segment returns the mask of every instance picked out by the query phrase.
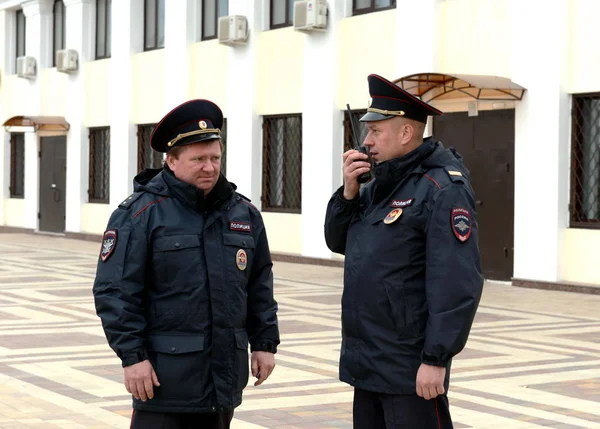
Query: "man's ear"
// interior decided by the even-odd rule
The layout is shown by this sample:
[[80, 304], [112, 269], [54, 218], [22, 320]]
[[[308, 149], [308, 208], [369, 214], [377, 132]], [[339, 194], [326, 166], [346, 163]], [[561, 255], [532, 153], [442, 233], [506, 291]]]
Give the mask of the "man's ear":
[[173, 156], [169, 154], [167, 154], [165, 158], [167, 165], [171, 170], [173, 166]]
[[402, 144], [406, 144], [413, 140], [412, 139], [414, 135], [414, 127], [408, 122], [401, 125], [401, 134]]

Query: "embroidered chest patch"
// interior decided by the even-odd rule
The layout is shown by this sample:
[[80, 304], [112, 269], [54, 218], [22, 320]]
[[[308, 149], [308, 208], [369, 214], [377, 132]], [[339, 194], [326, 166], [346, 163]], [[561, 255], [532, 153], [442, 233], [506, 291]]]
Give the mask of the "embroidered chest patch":
[[103, 236], [102, 245], [100, 253], [100, 259], [104, 262], [110, 257], [116, 247], [117, 241], [117, 229], [110, 229], [105, 232]]
[[452, 230], [456, 238], [461, 242], [466, 242], [471, 235], [472, 229], [471, 215], [468, 209], [462, 208], [453, 208], [451, 213], [451, 220]]
[[399, 208], [403, 208], [408, 207], [412, 205], [414, 201], [414, 198], [411, 198], [407, 200], [394, 200], [390, 203], [390, 207]]
[[237, 231], [246, 232], [250, 233], [251, 231], [251, 226], [249, 223], [245, 222], [234, 221], [230, 221], [230, 230]]

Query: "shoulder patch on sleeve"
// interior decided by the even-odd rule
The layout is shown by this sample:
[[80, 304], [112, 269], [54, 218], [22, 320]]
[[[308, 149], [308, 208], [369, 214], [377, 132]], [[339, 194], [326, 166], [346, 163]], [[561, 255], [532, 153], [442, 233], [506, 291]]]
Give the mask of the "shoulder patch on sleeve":
[[456, 238], [461, 242], [466, 242], [471, 235], [472, 229], [471, 213], [468, 209], [460, 207], [453, 207], [451, 213], [451, 222], [452, 230]]
[[121, 208], [129, 209], [132, 204], [143, 195], [144, 192], [135, 192], [132, 194], [123, 201], [118, 207]]
[[106, 262], [111, 255], [115, 249], [117, 244], [117, 229], [109, 229], [105, 231], [103, 236], [101, 249], [100, 253], [100, 257], [103, 262]]

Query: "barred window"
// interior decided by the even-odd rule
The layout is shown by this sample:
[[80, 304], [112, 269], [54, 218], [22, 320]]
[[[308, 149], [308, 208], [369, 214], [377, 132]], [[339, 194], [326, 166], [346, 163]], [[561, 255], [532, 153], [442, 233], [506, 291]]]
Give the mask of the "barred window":
[[298, 115], [264, 116], [263, 127], [263, 171], [262, 208], [266, 211], [274, 211], [296, 213], [301, 213], [301, 183], [302, 161], [302, 116]]
[[218, 24], [218, 19], [228, 15], [228, 0], [202, 0], [202, 31], [201, 40], [208, 40], [217, 38]]
[[[343, 153], [351, 149], [355, 149], [354, 144], [353, 137], [353, 133], [352, 126], [350, 121], [348, 112], [346, 110], [344, 113], [344, 148]], [[355, 125], [360, 135], [358, 137], [358, 143], [362, 145], [368, 133], [368, 129], [365, 123], [359, 121], [362, 116], [368, 111], [365, 110], [353, 110], [352, 115], [354, 119]]]
[[144, 40], [144, 50], [146, 51], [155, 49], [164, 48], [165, 44], [165, 0], [145, 0], [144, 15], [144, 27], [145, 31]]
[[11, 133], [10, 140], [10, 198], [24, 198], [24, 159], [25, 139], [23, 133]]
[[64, 4], [62, 0], [55, 0], [53, 10], [53, 43], [54, 49], [53, 62], [53, 66], [56, 66], [56, 52], [60, 50], [65, 49], [66, 37], [66, 21], [65, 8]]
[[111, 31], [112, 22], [111, 18], [112, 0], [96, 0], [96, 59], [111, 58]]
[[573, 95], [572, 122], [572, 165], [571, 188], [570, 223], [572, 227], [600, 228], [600, 94]]
[[396, 6], [396, 0], [353, 0], [353, 15], [357, 15], [375, 12], [395, 8]]
[[221, 165], [221, 172], [225, 177], [226, 175], [226, 165], [227, 143], [227, 118], [224, 118], [222, 127], [221, 132], [223, 147]]
[[90, 128], [89, 139], [89, 202], [100, 203], [109, 203], [110, 179], [110, 127], [102, 127], [100, 128]]
[[163, 164], [163, 154], [152, 149], [150, 145], [150, 138], [154, 129], [157, 124], [145, 124], [143, 125], [138, 125], [137, 137], [138, 141], [138, 156], [137, 171], [138, 173], [146, 169], [155, 169], [162, 168]]

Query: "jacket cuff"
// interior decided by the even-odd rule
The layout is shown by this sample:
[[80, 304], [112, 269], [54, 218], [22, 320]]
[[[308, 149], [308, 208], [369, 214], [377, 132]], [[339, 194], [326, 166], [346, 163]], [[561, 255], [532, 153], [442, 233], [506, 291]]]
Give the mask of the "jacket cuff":
[[429, 365], [442, 367], [446, 367], [449, 361], [449, 357], [443, 356], [437, 356], [430, 354], [427, 353], [423, 351], [422, 354], [421, 359], [422, 363]]
[[267, 340], [256, 340], [258, 341], [251, 342], [251, 350], [252, 352], [257, 351], [263, 351], [275, 354], [277, 351], [277, 346], [274, 342]]
[[148, 355], [146, 350], [142, 348], [136, 349], [121, 353], [119, 357], [121, 358], [122, 362], [122, 367], [130, 366], [148, 359]]
[[348, 200], [344, 198], [343, 194], [344, 190], [344, 186], [340, 186], [335, 193], [335, 199], [336, 203], [343, 207], [345, 211], [346, 210], [353, 211], [359, 204], [360, 198], [359, 193], [353, 200]]

